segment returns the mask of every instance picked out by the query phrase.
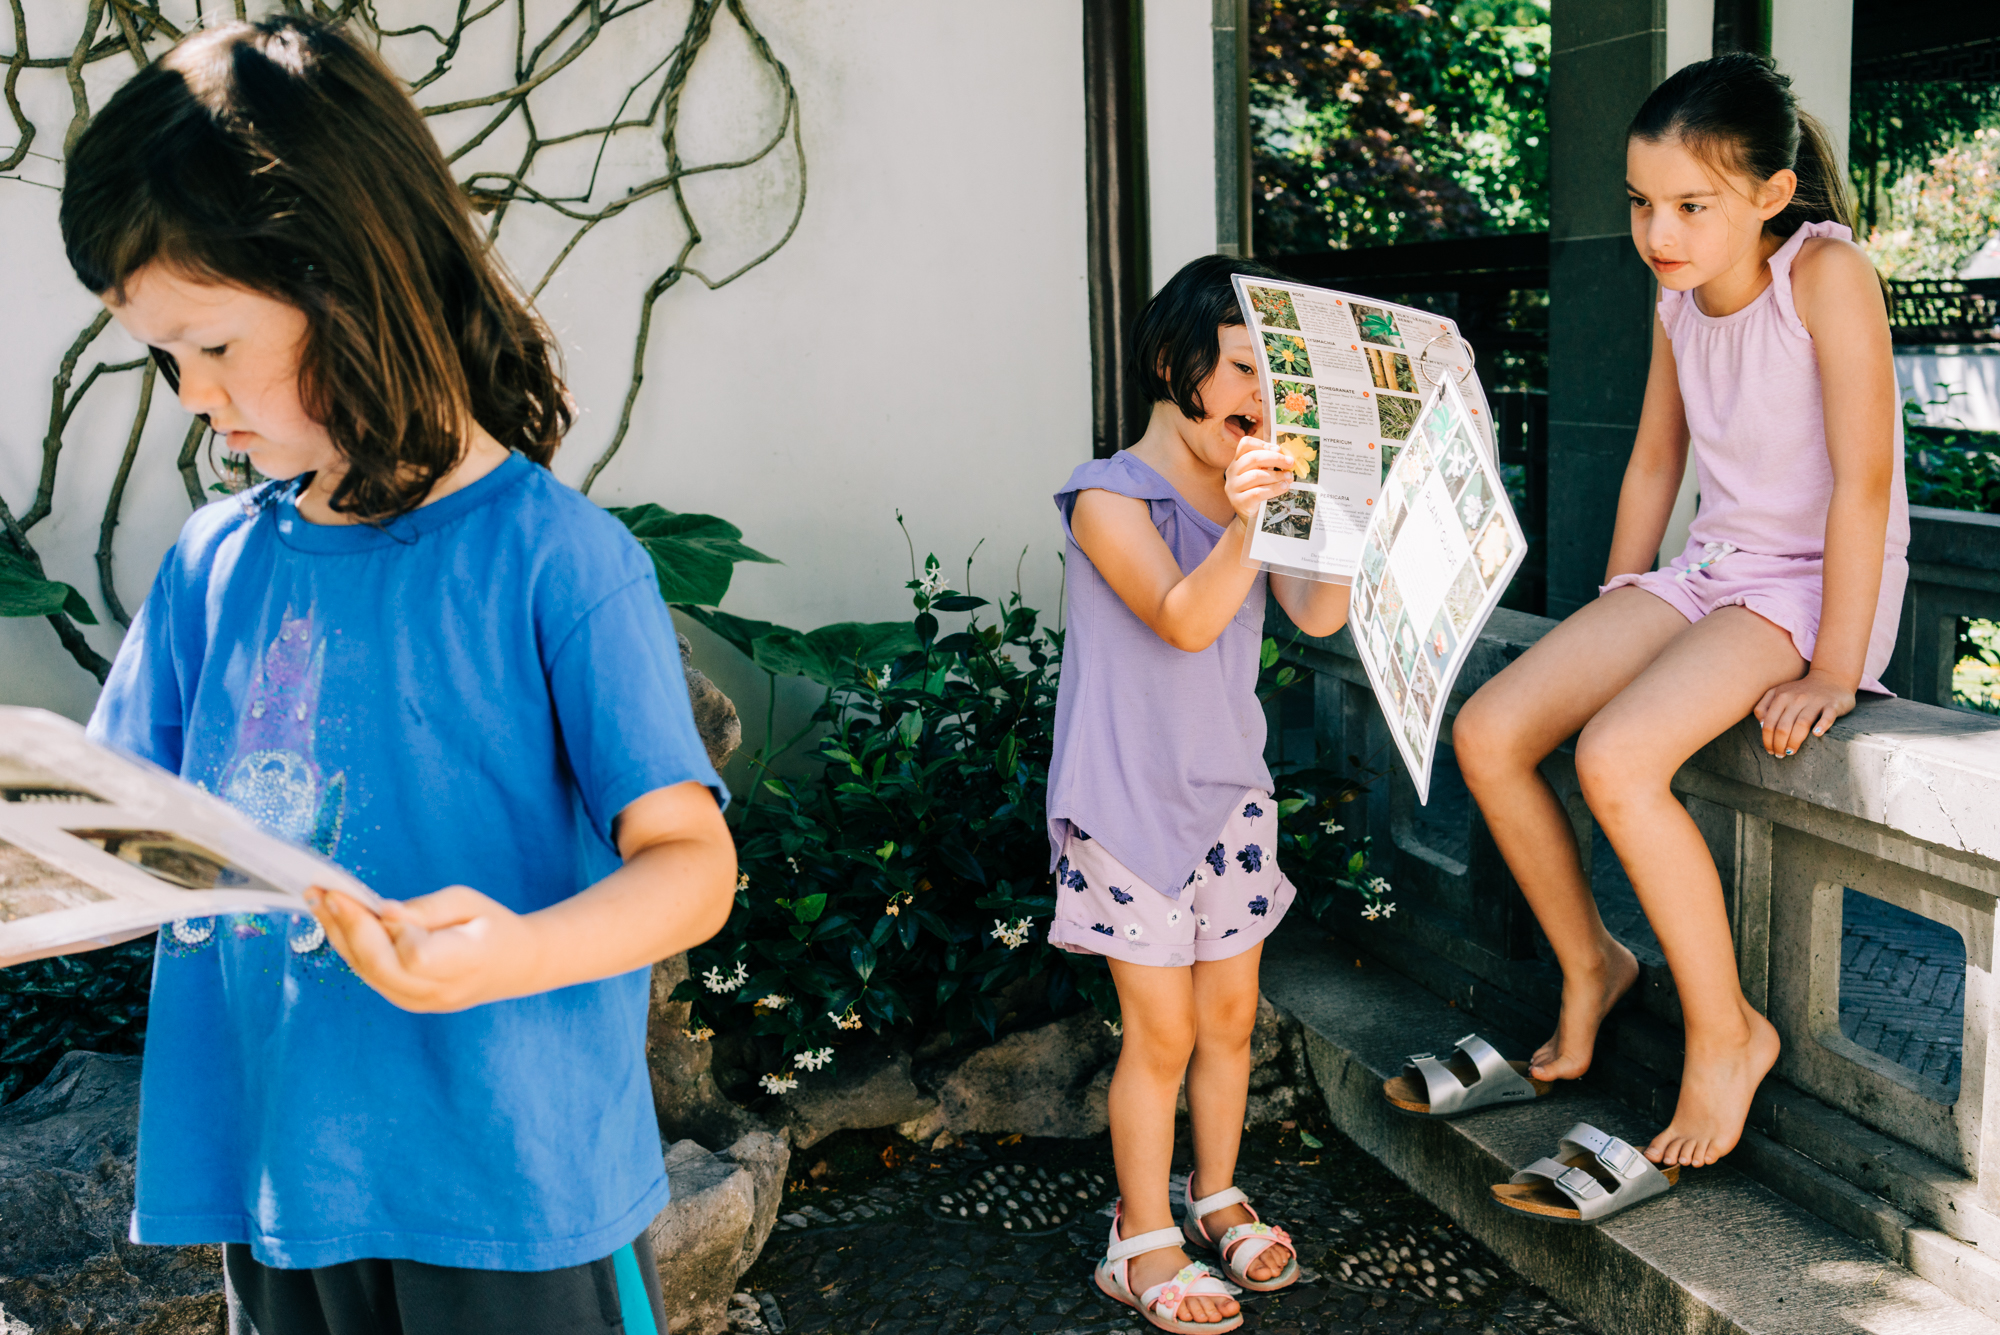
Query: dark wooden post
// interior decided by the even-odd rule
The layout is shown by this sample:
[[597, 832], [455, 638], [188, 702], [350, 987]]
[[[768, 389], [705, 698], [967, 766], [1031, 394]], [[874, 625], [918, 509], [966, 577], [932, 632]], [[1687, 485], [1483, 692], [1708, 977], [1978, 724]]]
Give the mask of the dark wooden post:
[[1083, 7], [1086, 110], [1087, 270], [1093, 374], [1093, 456], [1107, 457], [1137, 438], [1145, 424], [1127, 366], [1132, 323], [1150, 288], [1145, 172], [1143, 0], [1086, 0]]

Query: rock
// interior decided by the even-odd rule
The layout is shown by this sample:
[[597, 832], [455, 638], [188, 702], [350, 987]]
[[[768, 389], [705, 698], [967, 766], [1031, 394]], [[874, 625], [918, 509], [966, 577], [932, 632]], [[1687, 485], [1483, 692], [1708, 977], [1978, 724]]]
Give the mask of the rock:
[[136, 1246], [127, 1242], [133, 1191], [140, 1058], [74, 1052], [65, 1055], [41, 1085], [0, 1110], [0, 1332], [29, 1331], [49, 1335], [220, 1335], [225, 1320], [220, 1248]]
[[737, 1269], [739, 1275], [748, 1269], [760, 1254], [775, 1223], [782, 1201], [790, 1150], [783, 1136], [759, 1131], [748, 1133], [717, 1155], [718, 1159], [736, 1164], [751, 1174], [753, 1182], [754, 1212], [752, 1225], [745, 1238]]
[[923, 1118], [937, 1109], [938, 1100], [924, 1096], [912, 1081], [909, 1054], [894, 1050], [886, 1054], [845, 1053], [830, 1073], [802, 1082], [800, 1088], [784, 1100], [781, 1113], [793, 1147], [805, 1149], [837, 1131], [895, 1126]]
[[1245, 1128], [1270, 1125], [1283, 1121], [1292, 1116], [1300, 1101], [1300, 1091], [1291, 1085], [1276, 1085], [1263, 1092], [1251, 1094], [1246, 1103]]
[[693, 1140], [680, 1140], [667, 1151], [666, 1168], [672, 1193], [670, 1202], [648, 1228], [657, 1259], [661, 1292], [671, 1335], [716, 1335], [727, 1327], [727, 1306], [757, 1214], [754, 1180], [750, 1169], [710, 1154]]
[[678, 644], [691, 704], [697, 727], [712, 765], [719, 770], [741, 743], [742, 727], [735, 704], [708, 678], [692, 664], [692, 646], [684, 634], [678, 634]]
[[1110, 1075], [1106, 1064], [1116, 1053], [1116, 1043], [1095, 1011], [1089, 1009], [1039, 1028], [1015, 1033], [967, 1057], [940, 1080], [937, 1087], [947, 1126], [954, 1132], [1022, 1133], [1027, 1135], [1081, 1138], [1099, 1134], [1107, 1128], [1106, 1097]]
[[898, 1124], [897, 1133], [909, 1141], [921, 1144], [933, 1143], [946, 1129], [946, 1118], [941, 1105], [934, 1105], [929, 1112], [911, 1120]]
[[686, 1036], [691, 1010], [690, 1003], [670, 1001], [670, 994], [690, 975], [685, 954], [662, 961], [654, 967], [647, 1039], [647, 1053], [657, 1116], [663, 1136], [668, 1142], [692, 1137], [708, 1145], [730, 1145], [749, 1133], [768, 1128], [721, 1093], [710, 1074], [713, 1055], [710, 1044]]

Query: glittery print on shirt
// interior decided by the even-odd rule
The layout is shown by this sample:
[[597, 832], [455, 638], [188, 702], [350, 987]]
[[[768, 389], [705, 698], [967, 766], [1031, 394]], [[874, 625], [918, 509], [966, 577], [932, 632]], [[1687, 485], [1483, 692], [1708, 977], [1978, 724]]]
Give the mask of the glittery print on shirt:
[[[325, 653], [324, 640], [315, 642], [312, 610], [298, 617], [287, 607], [277, 636], [262, 653], [239, 715], [232, 757], [222, 768], [215, 787], [216, 794], [273, 833], [333, 858], [337, 854], [346, 812], [346, 777], [344, 771], [326, 777], [315, 759], [315, 740]], [[331, 964], [337, 960], [317, 922], [307, 915], [233, 914], [221, 920], [203, 919], [173, 923], [164, 938], [170, 954], [190, 954], [214, 942], [218, 925], [240, 940], [282, 932], [293, 953], [309, 962]]]

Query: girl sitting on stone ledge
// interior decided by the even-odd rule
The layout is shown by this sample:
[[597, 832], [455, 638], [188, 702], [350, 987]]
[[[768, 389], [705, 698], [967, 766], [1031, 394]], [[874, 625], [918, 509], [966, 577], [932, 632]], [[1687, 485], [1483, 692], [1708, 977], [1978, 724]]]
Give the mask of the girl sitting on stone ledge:
[[[1231, 1292], [1204, 1263], [1189, 1263], [1182, 1243], [1213, 1250], [1234, 1284], [1264, 1292], [1293, 1284], [1299, 1271], [1288, 1236], [1258, 1220], [1232, 1179], [1245, 1115], [1261, 945], [1292, 903], [1293, 889], [1276, 864], [1277, 809], [1264, 759], [1265, 721], [1256, 691], [1267, 587], [1304, 632], [1330, 636], [1346, 621], [1348, 587], [1262, 573], [1243, 561], [1260, 503], [1288, 490], [1294, 460], [1271, 446], [1251, 342], [1230, 281], [1233, 272], [1274, 276], [1260, 267], [1216, 255], [1186, 265], [1141, 311], [1134, 333], [1134, 371], [1153, 407], [1143, 438], [1110, 458], [1081, 465], [1055, 498], [1066, 526], [1067, 630], [1046, 806], [1058, 895], [1050, 942], [1107, 957], [1122, 1010], [1123, 1045], [1109, 1093], [1109, 1119], [1121, 1198], [1097, 1284], [1162, 1330], [1222, 1333], [1243, 1323]], [[1171, 1180], [1176, 1099], [1184, 1080], [1195, 1146], [1181, 1230], [1173, 1227]]]
[[[1629, 129], [1626, 185], [1634, 243], [1662, 286], [1641, 420], [1623, 484], [1603, 591], [1477, 692], [1454, 723], [1454, 751], [1487, 825], [1553, 947], [1565, 977], [1558, 1028], [1530, 1065], [1536, 1079], [1578, 1078], [1588, 1068], [1600, 1022], [1639, 976], [1635, 958], [1601, 923], [1565, 809], [1536, 766], [1571, 735], [1581, 791], [1628, 874], [1671, 968], [1685, 1021], [1685, 1064], [1675, 1115], [1644, 1152], [1663, 1168], [1711, 1164], [1738, 1144], [1756, 1088], [1779, 1056], [1779, 1035], [1742, 995], [1719, 876], [1704, 837], [1669, 787], [1675, 771], [1699, 749], [1753, 713], [1771, 757], [1785, 760], [1855, 707], [1857, 691], [1877, 691], [1896, 637], [1909, 534], [1887, 313], [1879, 280], [1852, 238], [1853, 208], [1823, 129], [1796, 108], [1788, 80], [1764, 58], [1738, 53], [1687, 66], [1652, 92]], [[1653, 568], [1692, 446], [1701, 499], [1686, 550], [1663, 569]]]

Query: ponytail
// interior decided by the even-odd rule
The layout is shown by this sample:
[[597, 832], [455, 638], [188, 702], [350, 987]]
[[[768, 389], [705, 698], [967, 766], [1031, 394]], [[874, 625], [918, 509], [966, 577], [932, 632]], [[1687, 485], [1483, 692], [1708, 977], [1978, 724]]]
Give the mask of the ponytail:
[[1830, 138], [1821, 122], [1807, 112], [1796, 112], [1799, 136], [1793, 166], [1799, 185], [1787, 207], [1764, 225], [1767, 232], [1787, 238], [1809, 221], [1834, 221], [1858, 234], [1857, 211], [1849, 184], [1837, 161]]

